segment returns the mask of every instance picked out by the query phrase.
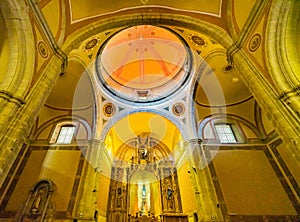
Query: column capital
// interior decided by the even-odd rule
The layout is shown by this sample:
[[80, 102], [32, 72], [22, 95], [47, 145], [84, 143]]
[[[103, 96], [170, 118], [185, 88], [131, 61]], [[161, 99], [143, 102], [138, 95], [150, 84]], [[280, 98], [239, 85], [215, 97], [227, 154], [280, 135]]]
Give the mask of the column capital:
[[106, 143], [102, 140], [96, 139], [91, 139], [88, 141], [89, 145], [94, 146], [98, 146], [96, 145], [100, 146], [104, 146], [105, 144]]
[[188, 140], [184, 141], [184, 147], [186, 147], [186, 148], [190, 146], [198, 146], [202, 144], [202, 140], [199, 138], [195, 138]]

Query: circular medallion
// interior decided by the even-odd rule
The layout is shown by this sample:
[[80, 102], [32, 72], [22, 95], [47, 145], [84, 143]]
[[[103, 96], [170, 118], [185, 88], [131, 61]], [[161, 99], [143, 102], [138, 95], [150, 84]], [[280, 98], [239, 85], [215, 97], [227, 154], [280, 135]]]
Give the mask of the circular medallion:
[[197, 35], [192, 35], [190, 38], [192, 42], [199, 46], [204, 46], [206, 44], [205, 40]]
[[85, 44], [84, 49], [88, 51], [89, 51], [94, 48], [97, 44], [98, 43], [98, 39], [95, 38], [90, 40]]
[[47, 58], [49, 54], [48, 49], [45, 42], [43, 41], [39, 41], [38, 44], [38, 51], [41, 56], [41, 57], [46, 58]]
[[172, 108], [172, 111], [174, 115], [179, 116], [183, 115], [185, 111], [185, 106], [181, 103], [175, 103]]
[[113, 104], [109, 102], [110, 103], [106, 103], [103, 107], [103, 112], [106, 117], [110, 117], [115, 113], [116, 109], [114, 105], [115, 104]]
[[254, 52], [260, 47], [261, 41], [261, 35], [257, 33], [258, 34], [253, 35], [250, 40], [249, 42], [249, 46], [248, 46], [250, 51], [253, 52]]

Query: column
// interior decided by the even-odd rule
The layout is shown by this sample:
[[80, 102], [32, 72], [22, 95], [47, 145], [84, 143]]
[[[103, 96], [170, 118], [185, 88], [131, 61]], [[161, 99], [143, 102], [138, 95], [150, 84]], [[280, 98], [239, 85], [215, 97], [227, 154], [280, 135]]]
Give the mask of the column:
[[93, 221], [94, 213], [96, 209], [96, 205], [98, 196], [101, 195], [98, 188], [99, 182], [99, 178], [101, 170], [101, 157], [103, 154], [105, 147], [105, 143], [99, 140], [93, 139], [89, 141], [89, 145], [86, 152], [85, 157], [85, 161], [84, 168], [82, 172], [81, 184], [79, 189], [76, 206], [74, 212], [77, 214], [72, 216], [81, 220]]
[[300, 120], [299, 112], [300, 106], [300, 101], [298, 93], [299, 89], [299, 78], [296, 76], [300, 69], [299, 63], [295, 51], [296, 28], [297, 23], [295, 21], [300, 12], [298, 1], [275, 1], [272, 3], [270, 16], [268, 20], [268, 24], [266, 38], [266, 48], [269, 72], [276, 86], [272, 87], [270, 81], [266, 80], [265, 76], [255, 66], [247, 54], [243, 50], [253, 32], [259, 19], [265, 11], [271, 1], [267, 0], [265, 1], [257, 1], [254, 6], [242, 30], [237, 39], [227, 50], [227, 58], [230, 64], [235, 66], [241, 75], [239, 77], [242, 79], [253, 95], [261, 108], [266, 112], [267, 116], [272, 122], [275, 129], [295, 158], [297, 162], [300, 162], [300, 155], [299, 151], [300, 145], [300, 128], [298, 127]]
[[255, 66], [251, 62], [248, 58], [246, 54], [241, 50], [234, 55], [235, 60], [235, 65], [238, 69], [240, 73], [244, 74], [239, 76], [244, 82], [251, 92], [261, 108], [265, 111], [268, 119], [272, 122], [275, 129], [282, 139], [286, 145], [286, 147], [292, 154], [295, 158], [297, 162], [300, 162], [300, 151], [299, 153], [300, 145], [300, 128], [298, 127], [300, 122], [299, 117], [295, 116], [293, 112], [282, 102], [273, 88], [270, 84]]
[[0, 142], [1, 151], [0, 149], [0, 172], [2, 173], [0, 177], [0, 185], [2, 184], [13, 162], [17, 156], [23, 143], [27, 139], [30, 130], [39, 112], [46, 100], [51, 90], [55, 84], [55, 81], [58, 77], [61, 72], [62, 65], [65, 61], [61, 60], [61, 58], [54, 56], [51, 60], [44, 72], [36, 83], [32, 88], [25, 101], [24, 105], [17, 110], [14, 115], [6, 125], [6, 131], [0, 135], [3, 138]]
[[299, 56], [297, 52], [297, 45], [299, 41], [298, 37], [300, 9], [300, 2], [296, 0], [290, 0], [286, 1], [278, 0], [272, 2], [269, 19], [268, 20], [266, 32], [266, 51], [268, 59], [269, 71], [270, 75], [275, 83], [279, 94], [279, 99], [293, 112], [300, 118], [300, 98], [299, 94], [300, 80], [299, 72], [300, 72]]
[[221, 210], [219, 207], [219, 203], [210, 172], [209, 167], [210, 161], [209, 156], [207, 152], [200, 143], [203, 142], [199, 139], [192, 139], [185, 142], [184, 145], [187, 151], [191, 153], [190, 161], [193, 168], [190, 172], [194, 174], [196, 186], [195, 184], [195, 192], [197, 206], [197, 209], [199, 221], [225, 221]]
[[[0, 149], [0, 187], [19, 152], [22, 145], [27, 139], [30, 130], [39, 112], [55, 84], [60, 73], [64, 72], [67, 61], [67, 57], [58, 47], [52, 35], [51, 31], [38, 8], [36, 3], [34, 8], [32, 1], [27, 1], [28, 5], [21, 1], [7, 0], [3, 0], [0, 4], [2, 11], [7, 19], [6, 22], [9, 27], [7, 31], [10, 36], [11, 46], [16, 47], [18, 49], [10, 47], [10, 65], [5, 78], [0, 87], [0, 115]], [[33, 13], [47, 38], [52, 51], [54, 55], [50, 60], [47, 66], [33, 86], [30, 86], [34, 70], [34, 52], [35, 52], [31, 22], [29, 18], [29, 12]]]

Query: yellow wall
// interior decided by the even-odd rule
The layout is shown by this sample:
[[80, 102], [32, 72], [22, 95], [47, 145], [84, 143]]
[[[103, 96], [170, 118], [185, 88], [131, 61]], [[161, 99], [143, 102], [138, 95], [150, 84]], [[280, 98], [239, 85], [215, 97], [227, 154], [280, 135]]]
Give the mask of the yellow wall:
[[178, 168], [178, 179], [181, 197], [183, 212], [183, 213], [187, 213], [191, 211], [196, 210], [196, 205], [194, 192], [194, 188], [192, 187], [191, 178], [190, 179], [191, 174], [188, 173], [189, 169], [189, 165], [187, 161], [179, 170]]

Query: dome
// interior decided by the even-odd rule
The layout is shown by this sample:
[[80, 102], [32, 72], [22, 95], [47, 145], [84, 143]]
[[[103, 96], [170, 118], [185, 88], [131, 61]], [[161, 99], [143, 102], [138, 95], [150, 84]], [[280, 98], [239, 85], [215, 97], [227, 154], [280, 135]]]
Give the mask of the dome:
[[164, 97], [171, 93], [181, 85], [186, 76], [187, 57], [188, 53], [186, 47], [176, 34], [164, 28], [148, 25], [141, 25], [125, 29], [119, 32], [109, 39], [100, 52], [97, 58], [97, 70], [101, 81], [107, 85], [110, 91], [117, 95], [126, 99], [137, 101], [149, 101]]

